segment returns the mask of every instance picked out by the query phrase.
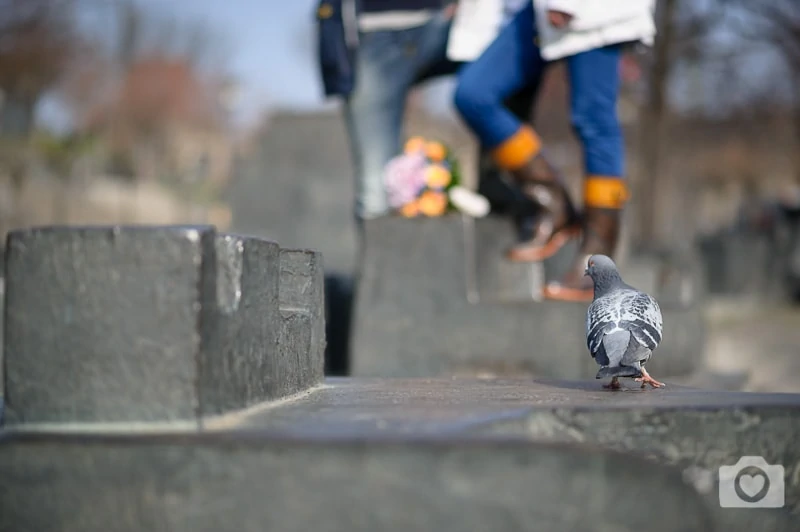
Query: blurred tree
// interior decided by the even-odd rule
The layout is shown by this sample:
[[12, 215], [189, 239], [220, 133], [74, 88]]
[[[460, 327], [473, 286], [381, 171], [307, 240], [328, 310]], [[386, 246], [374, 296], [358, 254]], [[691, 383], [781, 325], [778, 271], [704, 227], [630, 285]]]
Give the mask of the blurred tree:
[[80, 39], [71, 15], [72, 2], [68, 0], [0, 0], [0, 171], [10, 178], [14, 197], [9, 222], [12, 227], [22, 223], [18, 209], [31, 153], [29, 140], [33, 127], [35, 109], [43, 96], [56, 85], [70, 65]]
[[91, 150], [94, 144], [94, 138], [73, 134], [59, 136], [43, 131], [35, 133], [32, 139], [32, 148], [48, 169], [59, 181], [62, 188], [61, 192], [53, 195], [52, 213], [55, 220], [64, 222], [68, 221], [69, 185], [72, 179], [74, 167], [77, 160]]
[[[636, 192], [638, 199], [636, 212], [638, 231], [635, 237], [640, 246], [658, 245], [661, 237], [657, 228], [664, 202], [659, 200], [665, 196], [670, 183], [664, 183], [662, 156], [665, 150], [666, 132], [671, 112], [669, 90], [673, 74], [679, 65], [689, 66], [700, 65], [708, 59], [706, 51], [708, 39], [719, 24], [720, 16], [719, 5], [715, 2], [698, 2], [694, 0], [658, 0], [656, 14], [657, 34], [654, 45], [641, 61], [645, 74], [645, 88], [639, 115], [637, 186]], [[683, 216], [682, 212], [674, 216]]]
[[73, 112], [78, 129], [102, 136], [108, 149], [108, 169], [116, 175], [131, 178], [147, 175], [153, 178], [170, 174], [169, 159], [175, 157], [167, 137], [176, 127], [195, 128], [197, 132], [224, 129], [227, 117], [224, 97], [230, 84], [224, 59], [227, 53], [226, 42], [208, 22], [188, 19], [177, 19], [128, 0], [121, 0], [115, 4], [113, 15], [115, 29], [110, 40], [97, 39], [92, 49], [88, 49], [74, 69], [63, 91]]
[[3, 96], [3, 101], [0, 107], [0, 134], [26, 137], [31, 132], [35, 107], [43, 95], [55, 85], [69, 65], [79, 39], [71, 14], [72, 0], [0, 0], [0, 90]]
[[[788, 78], [791, 85], [789, 106], [791, 111], [793, 129], [798, 148], [794, 152], [794, 177], [800, 184], [800, 3], [796, 0], [721, 0], [730, 6], [729, 15], [737, 24], [736, 28], [741, 37], [752, 43], [757, 43], [772, 49], [783, 62], [784, 73]], [[774, 80], [768, 80], [769, 84], [774, 87]]]

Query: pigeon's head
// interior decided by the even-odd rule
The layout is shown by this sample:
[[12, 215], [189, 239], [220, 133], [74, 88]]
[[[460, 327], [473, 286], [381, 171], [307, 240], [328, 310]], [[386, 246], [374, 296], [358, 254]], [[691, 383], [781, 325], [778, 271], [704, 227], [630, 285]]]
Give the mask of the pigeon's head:
[[589, 257], [585, 271], [585, 275], [589, 276], [596, 282], [601, 279], [612, 278], [617, 278], [619, 275], [616, 265], [610, 257], [601, 254], [597, 254]]

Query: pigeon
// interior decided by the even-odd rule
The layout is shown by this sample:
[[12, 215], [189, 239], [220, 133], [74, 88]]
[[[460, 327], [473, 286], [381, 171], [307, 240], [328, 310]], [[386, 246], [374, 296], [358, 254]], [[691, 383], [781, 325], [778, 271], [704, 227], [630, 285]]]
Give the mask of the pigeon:
[[613, 260], [606, 255], [591, 255], [584, 273], [592, 278], [594, 286], [594, 298], [587, 311], [586, 321], [587, 345], [591, 355], [600, 366], [596, 379], [611, 377], [611, 382], [603, 388], [616, 390], [621, 388], [619, 377], [633, 377], [644, 389], [648, 383], [652, 388], [662, 388], [664, 384], [653, 379], [644, 368], [662, 339], [663, 322], [660, 307], [653, 297], [625, 283], [622, 279]]

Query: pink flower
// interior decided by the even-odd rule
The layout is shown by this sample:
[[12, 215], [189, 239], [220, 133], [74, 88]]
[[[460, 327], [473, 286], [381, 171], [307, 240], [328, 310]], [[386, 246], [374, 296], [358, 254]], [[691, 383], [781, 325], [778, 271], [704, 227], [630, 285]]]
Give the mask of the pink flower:
[[384, 173], [384, 182], [390, 207], [397, 209], [414, 200], [425, 186], [425, 170], [427, 166], [427, 160], [424, 153], [414, 152], [416, 153], [404, 154], [395, 157], [387, 163]]

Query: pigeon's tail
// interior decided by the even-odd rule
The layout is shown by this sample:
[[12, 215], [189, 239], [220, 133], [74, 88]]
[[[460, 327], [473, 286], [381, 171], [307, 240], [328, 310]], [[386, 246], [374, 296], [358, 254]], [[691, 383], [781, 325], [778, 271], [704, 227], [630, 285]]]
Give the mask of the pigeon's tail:
[[632, 365], [626, 366], [621, 365], [612, 367], [606, 366], [601, 367], [596, 375], [596, 379], [616, 377], [634, 377], [632, 378], [642, 377], [641, 365], [637, 362]]

